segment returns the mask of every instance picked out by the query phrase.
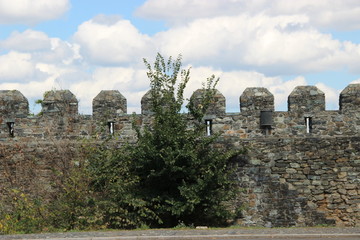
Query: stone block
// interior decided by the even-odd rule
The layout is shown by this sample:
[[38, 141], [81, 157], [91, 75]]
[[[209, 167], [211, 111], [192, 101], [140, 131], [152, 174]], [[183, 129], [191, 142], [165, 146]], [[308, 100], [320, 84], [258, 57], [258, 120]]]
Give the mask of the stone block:
[[42, 108], [41, 112], [45, 115], [74, 115], [78, 114], [78, 101], [73, 93], [68, 90], [51, 90], [53, 91], [49, 91], [45, 92], [43, 100], [41, 104], [42, 104]]
[[358, 195], [358, 192], [355, 190], [348, 190], [347, 193], [348, 195], [353, 196]]
[[340, 179], [345, 178], [347, 176], [347, 172], [341, 172], [336, 176]]
[[265, 111], [263, 110], [273, 111], [274, 109], [274, 97], [272, 93], [270, 93], [268, 89], [259, 87], [252, 87], [250, 88], [246, 88], [240, 97], [240, 108], [241, 112], [254, 111]]
[[4, 121], [11, 122], [15, 122], [14, 118], [24, 118], [28, 117], [29, 113], [29, 106], [28, 101], [24, 96], [22, 93], [17, 90], [0, 90], [0, 118], [3, 117], [1, 118], [8, 119]]
[[340, 93], [339, 106], [340, 111], [345, 113], [355, 111], [359, 111], [360, 99], [360, 84], [350, 84]]
[[[226, 109], [226, 100], [224, 96], [219, 90], [215, 89], [214, 96], [205, 114], [206, 115], [210, 116], [212, 115], [217, 116], [221, 116], [225, 115]], [[204, 89], [199, 89], [194, 92], [193, 93], [191, 97], [191, 101], [193, 101], [195, 106], [199, 107], [201, 102], [201, 99], [204, 97], [205, 91]]]
[[312, 183], [312, 185], [316, 185], [317, 186], [322, 184], [322, 182], [318, 180], [313, 180]]
[[325, 109], [325, 94], [315, 86], [297, 86], [291, 93], [288, 98], [288, 111], [293, 112], [306, 112], [311, 113], [324, 111]]
[[348, 184], [345, 184], [344, 188], [347, 190], [352, 190], [357, 188], [359, 187], [355, 184], [351, 184], [347, 183]]
[[348, 192], [344, 189], [338, 189], [338, 193], [342, 194], [346, 194]]
[[286, 171], [287, 173], [292, 174], [297, 173], [297, 170], [292, 168], [287, 168]]
[[292, 162], [291, 164], [290, 162], [290, 167], [293, 168], [300, 168], [300, 164], [298, 163], [296, 163]]
[[93, 100], [92, 104], [93, 106], [93, 117], [97, 119], [101, 119], [110, 120], [127, 113], [127, 101], [126, 99], [119, 91], [115, 90], [102, 90]]

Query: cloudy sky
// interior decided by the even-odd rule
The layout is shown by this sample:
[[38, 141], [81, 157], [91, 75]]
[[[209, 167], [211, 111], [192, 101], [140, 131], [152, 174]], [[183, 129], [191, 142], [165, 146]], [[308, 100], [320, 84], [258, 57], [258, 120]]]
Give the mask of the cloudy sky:
[[128, 100], [128, 113], [140, 111], [140, 100], [149, 87], [149, 83], [142, 59], [146, 58], [151, 62], [159, 51], [164, 57], [182, 55], [184, 68], [191, 67], [191, 80], [187, 93], [187, 97], [202, 84], [212, 73], [221, 78], [218, 88], [227, 98], [227, 112], [239, 112], [239, 97], [246, 87], [266, 87], [275, 95], [276, 110], [287, 110], [287, 96], [297, 85], [317, 85], [326, 95], [327, 109], [338, 109], [338, 95], [349, 83], [360, 82], [360, 0], [354, 0], [155, 0], [133, 0], [129, 1], [109, 0], [0, 0], [0, 90], [18, 89], [29, 99], [30, 111], [37, 113], [40, 109], [33, 103], [48, 90], [70, 89], [80, 101], [80, 113], [90, 114], [92, 99], [102, 90], [119, 90]]

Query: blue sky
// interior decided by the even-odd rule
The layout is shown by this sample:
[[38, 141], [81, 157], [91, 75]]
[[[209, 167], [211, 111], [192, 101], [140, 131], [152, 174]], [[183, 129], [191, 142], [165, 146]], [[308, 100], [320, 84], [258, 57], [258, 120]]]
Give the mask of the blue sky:
[[117, 89], [128, 99], [128, 113], [140, 111], [140, 100], [149, 87], [142, 58], [153, 59], [158, 51], [166, 57], [182, 54], [184, 67], [191, 67], [191, 80], [186, 93], [189, 97], [212, 73], [220, 77], [219, 89], [227, 98], [227, 112], [239, 112], [239, 97], [246, 87], [267, 87], [275, 96], [276, 110], [286, 111], [287, 97], [297, 85], [315, 85], [326, 94], [327, 110], [338, 109], [338, 95], [348, 84], [360, 82], [360, 1], [356, 0], [252, 0], [134, 0], [130, 1], [108, 0], [14, 0], [10, 1], [0, 0], [0, 90], [18, 89], [29, 99], [30, 110], [36, 112], [40, 110], [34, 103], [36, 99], [41, 99], [45, 91], [55, 89], [70, 89], [80, 101], [80, 113], [90, 114], [92, 99], [102, 90]]

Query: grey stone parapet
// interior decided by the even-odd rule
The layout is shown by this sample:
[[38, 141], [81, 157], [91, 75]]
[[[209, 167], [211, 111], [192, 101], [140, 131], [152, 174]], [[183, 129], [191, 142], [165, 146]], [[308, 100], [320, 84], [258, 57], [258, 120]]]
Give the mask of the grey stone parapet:
[[127, 101], [125, 97], [117, 90], [102, 90], [93, 100], [92, 104], [93, 108], [93, 117], [97, 119], [102, 118], [107, 118], [109, 119], [126, 114], [127, 112]]
[[49, 91], [44, 94], [44, 98], [42, 102], [42, 108], [41, 112], [45, 115], [62, 115], [67, 114], [74, 115], [78, 114], [78, 101], [73, 93], [68, 90], [51, 90], [53, 91]]
[[[207, 110], [206, 115], [210, 116], [214, 115], [215, 116], [221, 116], [225, 115], [226, 111], [226, 100], [224, 96], [219, 90], [215, 89], [214, 98], [210, 104], [209, 108]], [[194, 91], [191, 97], [193, 100], [195, 105], [199, 105], [201, 102], [202, 96], [203, 98], [204, 90], [202, 89], [196, 89], [198, 90]]]
[[22, 93], [17, 90], [0, 90], [0, 116], [2, 116], [10, 119], [11, 118], [24, 118], [28, 116], [29, 114], [29, 105], [28, 101], [24, 96]]
[[262, 110], [270, 111], [274, 111], [274, 97], [272, 93], [267, 89], [262, 87], [249, 87], [251, 88], [246, 88], [240, 97], [240, 108], [241, 112], [254, 111], [264, 111]]
[[[307, 113], [311, 114], [325, 111], [325, 94], [315, 86], [297, 86], [291, 93], [288, 98], [288, 111], [291, 113], [297, 113], [302, 114]], [[44, 115], [49, 116], [60, 114], [67, 114], [74, 115], [78, 114], [78, 101], [75, 95], [68, 90], [53, 90], [45, 93], [42, 102], [42, 109], [41, 111]], [[114, 117], [127, 115], [127, 100], [118, 90], [102, 90], [93, 100], [93, 117], [96, 119], [107, 114], [110, 118]], [[240, 102], [240, 111], [244, 113], [253, 114], [250, 112], [274, 111], [274, 96], [268, 89], [260, 87], [251, 87], [245, 89], [239, 98]], [[0, 113], [3, 118], [26, 118], [29, 114], [29, 106], [28, 101], [20, 91], [16, 90], [0, 90]], [[359, 107], [360, 103], [360, 84], [349, 84], [341, 93], [339, 97], [339, 112], [344, 113], [349, 112], [360, 111]], [[226, 99], [220, 91], [216, 90], [215, 98], [208, 110], [208, 115], [218, 116], [222, 116], [226, 115]], [[150, 90], [141, 98], [141, 115], [147, 115], [151, 114], [150, 98], [151, 94]], [[192, 94], [195, 99], [200, 100], [202, 93], [202, 89], [198, 89]]]
[[354, 111], [359, 111], [360, 101], [360, 84], [350, 84], [340, 93], [339, 104], [339, 110], [343, 112]]
[[325, 111], [325, 94], [315, 86], [297, 86], [291, 93], [288, 98], [288, 111], [293, 112], [316, 112]]
[[141, 100], [141, 114], [145, 115], [149, 115], [153, 113], [151, 110], [151, 104], [150, 106], [151, 96], [151, 90], [148, 90], [144, 95]]

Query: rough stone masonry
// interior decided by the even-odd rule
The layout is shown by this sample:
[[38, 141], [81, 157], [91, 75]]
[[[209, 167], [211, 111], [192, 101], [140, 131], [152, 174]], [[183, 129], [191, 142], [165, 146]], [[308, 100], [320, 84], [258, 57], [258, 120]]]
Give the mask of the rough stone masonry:
[[[226, 99], [218, 90], [213, 103], [204, 119], [208, 128], [205, 134], [222, 133], [219, 145], [238, 149], [247, 148], [248, 154], [237, 159], [239, 184], [242, 188], [238, 203], [243, 208], [238, 223], [244, 225], [276, 227], [281, 226], [309, 226], [321, 224], [335, 224], [339, 226], [360, 226], [360, 84], [351, 84], [341, 92], [339, 100], [339, 111], [325, 111], [325, 94], [315, 86], [297, 86], [288, 97], [288, 111], [274, 111], [274, 96], [265, 88], [247, 88], [240, 97], [240, 113], [225, 113]], [[79, 148], [83, 139], [102, 139], [113, 134], [113, 142], [119, 145], [126, 141], [135, 141], [135, 133], [132, 127], [132, 115], [127, 114], [127, 101], [120, 92], [112, 90], [102, 91], [93, 99], [93, 115], [78, 115], [78, 102], [75, 96], [67, 90], [45, 92], [42, 102], [42, 112], [36, 116], [29, 115], [28, 100], [18, 90], [1, 90], [0, 95], [0, 195], [8, 188], [19, 188], [32, 194], [50, 194], [54, 191], [55, 172], [65, 169], [82, 154]], [[149, 92], [141, 99], [142, 113], [137, 115], [137, 124], [144, 125], [149, 124], [151, 119], [150, 97]], [[194, 92], [195, 99], [201, 96], [201, 89]]]

